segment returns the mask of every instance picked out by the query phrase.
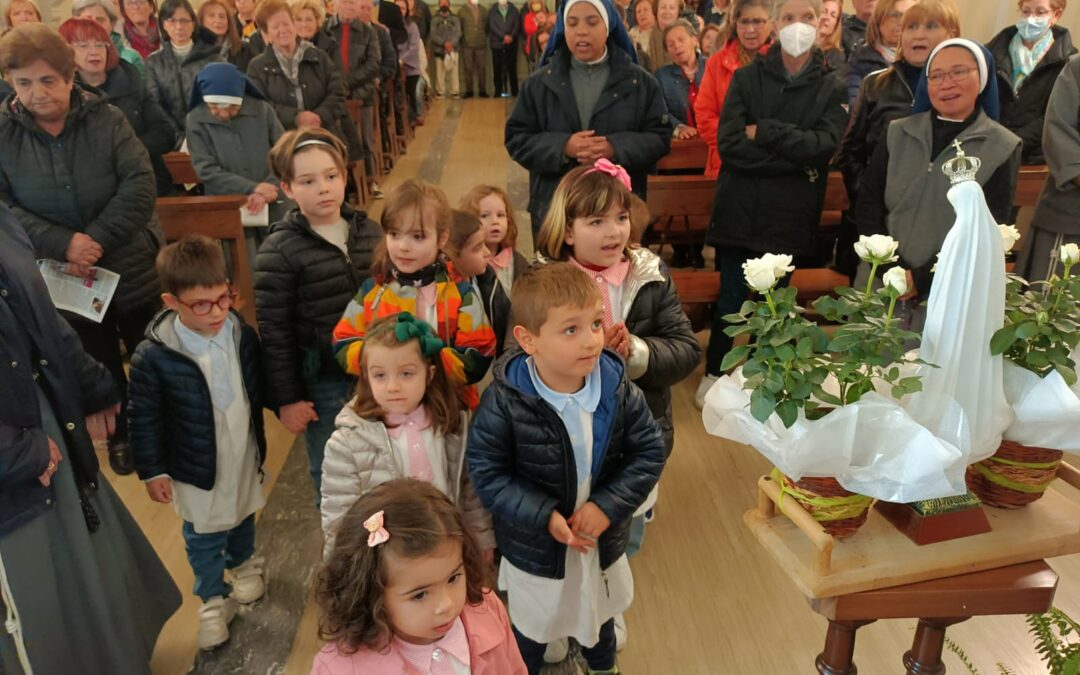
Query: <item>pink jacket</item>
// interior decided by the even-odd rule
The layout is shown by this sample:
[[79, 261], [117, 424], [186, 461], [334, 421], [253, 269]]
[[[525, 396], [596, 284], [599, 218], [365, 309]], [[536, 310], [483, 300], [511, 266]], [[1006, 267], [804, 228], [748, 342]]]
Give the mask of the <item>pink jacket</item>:
[[[505, 607], [495, 594], [490, 592], [485, 592], [482, 604], [475, 606], [466, 604], [461, 615], [470, 646], [471, 669], [472, 675], [527, 675], [527, 670], [519, 652]], [[334, 644], [326, 644], [314, 659], [311, 675], [402, 675], [416, 672], [398, 652], [392, 642], [389, 651], [385, 654], [363, 649], [352, 655], [340, 654]]]

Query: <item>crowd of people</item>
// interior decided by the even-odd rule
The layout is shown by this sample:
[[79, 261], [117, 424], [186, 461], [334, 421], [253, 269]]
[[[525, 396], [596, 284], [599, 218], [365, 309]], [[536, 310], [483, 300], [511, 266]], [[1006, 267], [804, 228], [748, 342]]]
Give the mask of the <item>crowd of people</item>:
[[[461, 5], [361, 0], [171, 0], [76, 0], [58, 31], [46, 26], [34, 0], [10, 0], [0, 48], [0, 333], [0, 604], [8, 617], [0, 641], [2, 672], [62, 672], [75, 661], [88, 673], [145, 672], [159, 631], [181, 600], [175, 584], [99, 469], [92, 441], [105, 441], [116, 474], [139, 473], [150, 499], [176, 509], [199, 600], [198, 646], [209, 650], [228, 642], [231, 618], [267, 592], [254, 515], [263, 505], [264, 407], [303, 440], [326, 543], [315, 591], [322, 614], [313, 673], [536, 673], [578, 642], [590, 673], [616, 673], [634, 587], [628, 559], [642, 549], [665, 463], [675, 447], [671, 388], [706, 363], [695, 401], [700, 406], [732, 345], [723, 319], [748, 297], [741, 265], [764, 252], [813, 257], [830, 167], [841, 170], [851, 203], [831, 264], [854, 279], [866, 273], [844, 254], [854, 236], [887, 233], [900, 241], [899, 260], [910, 276], [900, 312], [915, 330], [933, 281], [932, 264], [953, 220], [940, 167], [962, 149], [981, 160], [976, 176], [997, 222], [1012, 223], [1019, 166], [1046, 163], [1050, 173], [1016, 269], [1033, 280], [1055, 273], [1053, 250], [1080, 239], [1080, 60], [1060, 19], [1066, 0], [1018, 0], [1016, 22], [984, 45], [964, 38], [953, 0], [857, 0], [848, 16], [838, 0], [573, 0]], [[415, 178], [387, 192], [378, 224], [350, 204], [351, 162], [374, 162], [377, 121], [389, 115], [384, 86], [398, 77], [407, 85], [410, 123], [422, 124], [428, 98], [515, 97], [504, 128], [507, 153], [530, 173], [527, 205], [489, 184], [456, 196]], [[643, 244], [647, 177], [676, 140], [701, 137], [708, 151], [705, 174], [717, 181], [707, 237], [722, 281], [707, 348], [700, 348], [668, 268], [706, 264], [701, 246], [681, 247], [666, 261]], [[154, 200], [175, 190], [162, 157], [177, 148], [188, 152], [206, 195], [243, 195], [251, 215], [266, 211], [270, 226], [252, 232], [256, 327], [244, 323], [219, 242], [192, 234], [165, 246]], [[115, 297], [100, 323], [54, 309], [34, 260], [55, 259], [80, 278], [104, 267], [121, 275]], [[520, 251], [515, 213], [528, 209], [536, 255]]]

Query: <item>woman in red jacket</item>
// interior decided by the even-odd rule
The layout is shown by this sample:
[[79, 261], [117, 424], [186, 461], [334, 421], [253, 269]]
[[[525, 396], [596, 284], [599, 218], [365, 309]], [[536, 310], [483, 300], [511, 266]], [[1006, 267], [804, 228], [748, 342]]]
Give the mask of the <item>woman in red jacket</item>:
[[719, 173], [721, 162], [717, 149], [717, 129], [725, 96], [735, 70], [751, 62], [759, 54], [764, 54], [770, 46], [773, 28], [770, 16], [771, 1], [767, 0], [735, 0], [724, 46], [709, 58], [694, 105], [698, 133], [708, 146], [708, 154], [705, 175], [715, 179]]

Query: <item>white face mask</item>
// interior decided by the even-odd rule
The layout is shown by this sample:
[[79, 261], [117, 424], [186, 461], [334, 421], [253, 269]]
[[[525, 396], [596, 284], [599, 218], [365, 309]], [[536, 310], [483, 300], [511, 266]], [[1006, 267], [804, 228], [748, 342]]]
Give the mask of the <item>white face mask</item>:
[[1033, 16], [1020, 19], [1015, 25], [1023, 41], [1032, 42], [1040, 38], [1050, 27], [1050, 17], [1048, 16], [1040, 17]]
[[797, 22], [788, 25], [779, 31], [780, 42], [783, 51], [792, 57], [797, 58], [803, 55], [814, 45], [817, 35], [817, 28], [805, 23]]

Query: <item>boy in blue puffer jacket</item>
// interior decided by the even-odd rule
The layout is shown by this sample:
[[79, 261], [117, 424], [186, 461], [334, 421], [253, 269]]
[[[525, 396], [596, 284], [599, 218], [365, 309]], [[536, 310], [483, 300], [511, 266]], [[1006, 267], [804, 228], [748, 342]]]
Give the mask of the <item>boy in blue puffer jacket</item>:
[[648, 409], [642, 392], [626, 378], [624, 362], [613, 352], [605, 351], [604, 312], [600, 291], [582, 270], [567, 263], [554, 263], [525, 273], [515, 282], [513, 303], [514, 335], [523, 350], [510, 352], [496, 366], [494, 380], [477, 408], [466, 451], [470, 475], [479, 498], [493, 517], [497, 544], [503, 556], [499, 572], [499, 587], [508, 591], [510, 616], [520, 651], [530, 673], [540, 672], [546, 644], [572, 636], [579, 642], [591, 673], [616, 673], [614, 617], [624, 611], [632, 601], [633, 583], [625, 553], [632, 514], [644, 501], [660, 476], [666, 456], [662, 432]]
[[146, 336], [131, 358], [129, 418], [131, 448], [138, 473], [153, 501], [173, 505], [184, 522], [182, 532], [195, 580], [194, 592], [202, 599], [198, 642], [200, 649], [214, 648], [229, 639], [228, 623], [236, 613], [238, 603], [253, 603], [265, 593], [262, 557], [255, 557], [255, 512], [265, 504], [261, 469], [266, 447], [263, 423], [263, 390], [259, 340], [254, 330], [231, 308], [237, 296], [229, 284], [222, 249], [217, 242], [204, 236], [189, 235], [161, 250], [155, 264], [165, 291], [161, 296], [166, 307], [148, 326]]

